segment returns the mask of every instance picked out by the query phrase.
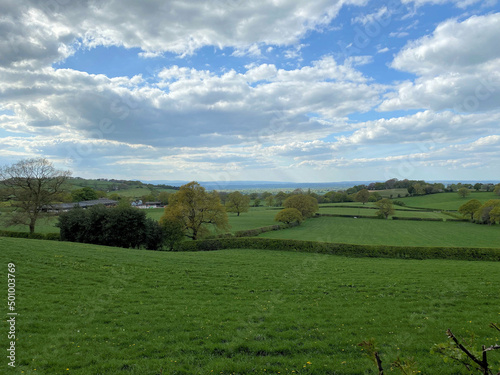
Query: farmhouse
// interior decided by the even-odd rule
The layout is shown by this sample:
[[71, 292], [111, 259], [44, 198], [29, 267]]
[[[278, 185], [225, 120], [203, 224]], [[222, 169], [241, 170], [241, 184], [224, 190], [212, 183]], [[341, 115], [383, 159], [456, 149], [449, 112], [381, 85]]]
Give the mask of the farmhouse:
[[67, 203], [54, 204], [43, 206], [42, 209], [43, 212], [64, 212], [76, 207], [86, 208], [94, 206], [100, 204], [102, 204], [108, 207], [116, 206], [118, 202], [114, 200], [112, 200], [105, 198], [100, 198], [95, 200]]

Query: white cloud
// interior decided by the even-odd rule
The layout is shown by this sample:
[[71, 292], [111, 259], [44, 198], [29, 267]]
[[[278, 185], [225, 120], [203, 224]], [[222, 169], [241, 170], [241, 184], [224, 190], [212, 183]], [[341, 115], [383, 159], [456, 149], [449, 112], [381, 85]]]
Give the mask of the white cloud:
[[410, 3], [414, 3], [417, 6], [422, 6], [427, 4], [436, 5], [440, 5], [450, 3], [460, 8], [465, 8], [469, 6], [473, 5], [481, 1], [482, 0], [401, 0], [403, 4], [404, 3], [406, 4]]
[[157, 84], [146, 84], [140, 75], [130, 79], [122, 77], [113, 78], [65, 69], [44, 68], [38, 72], [20, 72], [16, 70], [0, 69], [0, 77], [2, 81], [0, 107], [15, 113], [0, 122], [1, 127], [37, 134], [51, 131], [55, 136], [60, 132], [74, 132], [84, 137], [95, 138], [101, 123], [112, 123], [114, 130], [102, 135], [104, 139], [128, 143], [169, 146], [176, 145], [206, 145], [215, 146], [253, 142], [274, 141], [278, 139], [297, 138], [309, 140], [329, 134], [333, 128], [330, 124], [341, 121], [347, 114], [361, 110], [368, 111], [378, 103], [383, 86], [371, 84], [357, 71], [349, 65], [338, 65], [332, 57], [325, 57], [310, 66], [292, 70], [277, 69], [274, 65], [266, 64], [250, 67], [245, 73], [227, 72], [219, 75], [209, 71], [173, 66], [160, 72]]
[[396, 69], [416, 74], [418, 78], [413, 82], [407, 81], [398, 85], [395, 92], [388, 94], [385, 101], [380, 105], [380, 110], [384, 111], [402, 109], [432, 109], [437, 111], [445, 109], [453, 109], [459, 112], [472, 112], [496, 109], [500, 100], [500, 73], [497, 68], [500, 63], [500, 51], [497, 47], [498, 33], [500, 29], [500, 13], [481, 16], [474, 16], [462, 22], [455, 20], [449, 20], [439, 25], [431, 36], [427, 36], [409, 44], [395, 56], [391, 66]]
[[362, 25], [366, 25], [372, 23], [377, 22], [382, 19], [386, 18], [390, 18], [392, 15], [392, 10], [387, 8], [387, 6], [382, 6], [384, 7], [379, 8], [376, 12], [368, 14], [364, 14], [360, 16], [358, 16], [353, 19], [352, 19], [351, 23], [357, 23]]
[[268, 45], [287, 46], [297, 44], [307, 32], [327, 26], [343, 5], [352, 4], [363, 5], [367, 0], [320, 0], [312, 2], [298, 2], [293, 0], [273, 1], [210, 1], [194, 0], [187, 2], [167, 2], [159, 0], [140, 2], [129, 0], [114, 0], [98, 3], [85, 1], [73, 3], [67, 2], [39, 2], [32, 0], [15, 1], [7, 0], [0, 5], [0, 29], [2, 36], [0, 43], [0, 66], [38, 66], [49, 65], [72, 54], [75, 43], [85, 47], [108, 46], [122, 46], [126, 48], [140, 48], [142, 57], [154, 57], [166, 52], [182, 55], [188, 55], [205, 46], [226, 47], [235, 48], [235, 55], [260, 55], [260, 46]]

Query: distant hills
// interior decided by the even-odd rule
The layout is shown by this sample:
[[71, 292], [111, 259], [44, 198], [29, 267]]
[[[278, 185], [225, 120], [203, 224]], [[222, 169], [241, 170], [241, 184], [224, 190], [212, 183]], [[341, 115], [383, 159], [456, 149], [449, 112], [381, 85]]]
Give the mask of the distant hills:
[[[263, 189], [309, 189], [307, 188], [326, 190], [344, 190], [357, 185], [365, 184], [367, 185], [373, 182], [373, 180], [369, 180], [365, 181], [351, 181], [329, 182], [320, 183], [310, 182], [301, 183], [295, 182], [261, 181], [198, 181], [202, 186], [209, 190], [240, 190]], [[478, 181], [476, 180], [441, 180], [437, 181], [426, 181], [432, 183], [455, 184], [460, 182], [464, 184], [487, 183], [496, 183], [500, 182], [499, 180]], [[144, 183], [156, 185], [160, 184], [165, 185], [180, 186], [191, 181], [173, 180], [151, 180], [149, 181], [141, 181]]]

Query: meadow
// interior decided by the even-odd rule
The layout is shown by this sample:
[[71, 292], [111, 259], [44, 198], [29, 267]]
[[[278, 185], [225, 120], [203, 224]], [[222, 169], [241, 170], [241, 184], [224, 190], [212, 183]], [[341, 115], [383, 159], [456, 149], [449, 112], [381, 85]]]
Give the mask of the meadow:
[[[309, 219], [298, 227], [265, 233], [261, 237], [361, 244], [424, 246], [495, 247], [500, 247], [500, 229], [497, 225], [491, 226], [483, 226], [466, 222], [435, 222], [392, 220], [376, 220], [376, 205], [371, 201], [364, 205], [358, 202], [345, 202], [323, 204], [319, 205], [319, 214], [369, 216], [374, 219], [339, 217], [324, 217]], [[405, 218], [415, 218], [448, 220], [462, 217], [456, 211], [462, 204], [474, 198], [482, 202], [499, 197], [492, 193], [472, 192], [470, 196], [461, 199], [456, 193], [445, 193], [397, 199], [407, 206], [394, 206], [395, 210], [394, 216]], [[260, 207], [250, 207], [249, 211], [238, 216], [234, 213], [228, 213], [229, 233], [269, 226], [275, 224], [274, 218], [280, 208]], [[38, 221], [36, 231], [40, 233], [56, 233], [60, 230], [56, 226], [57, 216]], [[163, 208], [145, 210], [148, 216], [158, 221], [163, 214]], [[15, 226], [1, 229], [28, 232], [28, 226]], [[3, 215], [8, 215], [4, 208]]]
[[296, 239], [325, 242], [384, 245], [472, 247], [487, 247], [498, 248], [500, 244], [500, 226], [484, 226], [466, 222], [442, 222], [383, 220], [360, 218], [321, 217], [307, 220], [299, 226], [279, 231], [273, 231], [262, 234], [258, 237], [288, 239]]
[[[491, 345], [500, 341], [500, 332], [488, 328], [488, 323], [500, 321], [498, 309], [500, 276], [497, 263], [438, 260], [421, 261], [393, 259], [349, 258], [326, 255], [242, 249], [192, 253], [155, 252], [114, 248], [72, 243], [5, 238], [0, 237], [0, 260], [4, 267], [10, 262], [16, 263], [17, 331], [17, 367], [12, 371], [2, 362], [2, 374], [187, 374], [376, 374], [375, 368], [357, 344], [371, 338], [376, 338], [386, 369], [397, 357], [414, 359], [418, 370], [425, 374], [466, 374], [463, 368], [429, 352], [434, 344], [448, 341], [445, 332], [449, 328], [459, 337], [468, 338], [473, 331], [477, 338], [476, 347], [481, 344]], [[7, 348], [7, 336], [0, 335], [0, 346]], [[6, 294], [1, 298], [6, 307]]]
[[464, 198], [458, 196], [456, 192], [433, 194], [402, 198], [397, 198], [406, 204], [407, 207], [428, 208], [439, 210], [457, 210], [463, 204], [472, 199], [477, 199], [483, 203], [490, 199], [500, 199], [500, 197], [492, 192], [481, 192], [471, 191], [470, 195]]

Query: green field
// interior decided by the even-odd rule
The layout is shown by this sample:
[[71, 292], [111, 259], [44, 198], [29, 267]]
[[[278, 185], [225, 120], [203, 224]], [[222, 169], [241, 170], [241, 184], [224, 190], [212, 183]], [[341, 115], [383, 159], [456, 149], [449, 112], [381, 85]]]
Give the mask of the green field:
[[[371, 244], [421, 246], [500, 247], [500, 228], [496, 226], [482, 226], [465, 222], [461, 223], [453, 223], [381, 220], [324, 217], [319, 219], [310, 219], [298, 227], [280, 231], [263, 234], [265, 237], [312, 240], [361, 244]], [[448, 220], [454, 218], [441, 212], [441, 210], [455, 210], [462, 204], [471, 199], [476, 198], [483, 202], [489, 199], [500, 198], [492, 193], [473, 192], [468, 198], [461, 198], [455, 193], [445, 193], [399, 199], [409, 206], [420, 207], [422, 211], [409, 207], [395, 206], [395, 216], [407, 218], [435, 218]], [[231, 233], [268, 226], [275, 224], [274, 217], [280, 208], [256, 207], [251, 207], [249, 211], [238, 216], [232, 212], [228, 214]], [[321, 204], [319, 214], [334, 214], [376, 217], [375, 203], [370, 202], [363, 205], [359, 201], [334, 204]], [[42, 220], [37, 223], [36, 231], [40, 233], [56, 233], [60, 230], [55, 225], [57, 218], [53, 217], [48, 220]], [[163, 208], [145, 210], [148, 216], [158, 220], [163, 214]], [[28, 232], [28, 226], [3, 227], [0, 224], [0, 229]], [[8, 215], [7, 207], [3, 207], [2, 216]]]
[[267, 232], [258, 237], [292, 239], [328, 242], [362, 244], [387, 245], [420, 246], [483, 247], [491, 247], [498, 248], [500, 243], [500, 226], [484, 226], [466, 222], [438, 222], [361, 219], [330, 217], [321, 217], [307, 220], [299, 226], [279, 231]]
[[[459, 365], [444, 362], [440, 357], [429, 352], [434, 344], [447, 341], [445, 332], [448, 327], [458, 336], [466, 339], [473, 330], [477, 336], [477, 345], [499, 343], [500, 333], [488, 328], [488, 323], [500, 321], [498, 313], [500, 276], [497, 263], [435, 260], [418, 261], [390, 259], [348, 258], [325, 255], [254, 250], [232, 250], [192, 253], [152, 252], [101, 247], [81, 244], [4, 238], [0, 238], [0, 259], [4, 268], [10, 261], [16, 264], [16, 310], [19, 314], [16, 329], [16, 370], [10, 370], [3, 359], [1, 374], [173, 374], [375, 374], [374, 364], [363, 357], [358, 342], [372, 338], [376, 338], [385, 367], [399, 356], [414, 358], [423, 374], [467, 374]], [[7, 348], [7, 334], [0, 335], [0, 346]], [[1, 303], [6, 306], [5, 292]]]
[[423, 208], [430, 208], [444, 210], [457, 210], [463, 204], [472, 199], [477, 199], [483, 203], [490, 199], [500, 199], [500, 196], [496, 195], [492, 192], [473, 192], [468, 196], [464, 198], [459, 197], [456, 192], [452, 192], [448, 193], [444, 193], [434, 194], [404, 198], [400, 198], [398, 199], [406, 204], [406, 206]]
[[[377, 214], [377, 210], [366, 207], [365, 208], [359, 207], [331, 207], [331, 205], [326, 207], [320, 207], [319, 212], [321, 214], [336, 214], [349, 215], [360, 216], [358, 215], [366, 216], [370, 216], [375, 218]], [[450, 217], [444, 214], [439, 211], [434, 212], [420, 211], [416, 211], [408, 209], [403, 207], [395, 206], [395, 212], [393, 216], [404, 217], [432, 218], [438, 218], [445, 219]]]

